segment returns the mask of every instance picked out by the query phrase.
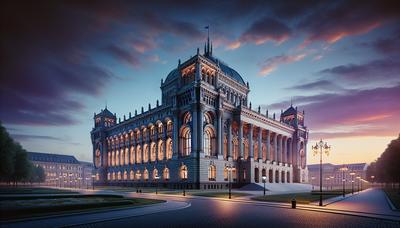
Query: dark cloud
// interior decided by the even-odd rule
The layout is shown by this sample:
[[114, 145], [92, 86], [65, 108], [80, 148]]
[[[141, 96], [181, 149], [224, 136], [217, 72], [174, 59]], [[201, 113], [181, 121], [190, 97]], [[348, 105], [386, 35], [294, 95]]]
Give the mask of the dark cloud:
[[132, 50], [130, 51], [122, 48], [115, 45], [110, 45], [104, 49], [109, 54], [126, 63], [135, 67], [141, 66], [140, 65], [140, 59], [136, 56], [135, 56], [133, 51]]
[[11, 136], [14, 140], [19, 141], [38, 140], [36, 139], [45, 140], [62, 141], [64, 141], [60, 138], [51, 136], [42, 135], [38, 135], [20, 134], [11, 134]]
[[340, 90], [344, 89], [340, 86], [328, 80], [319, 80], [312, 82], [308, 83], [300, 84], [287, 88], [289, 90], [293, 90], [293, 89], [297, 90], [308, 91], [315, 91], [322, 90], [327, 91], [325, 90], [331, 91], [336, 90]]
[[400, 62], [398, 58], [387, 57], [387, 58], [375, 60], [368, 62], [360, 64], [351, 64], [335, 66], [335, 67], [322, 70], [318, 73], [325, 75], [329, 75], [336, 80], [340, 80], [343, 82], [350, 82], [358, 84], [366, 84], [381, 83], [392, 84], [400, 81]]
[[400, 55], [400, 30], [390, 36], [385, 38], [381, 38], [367, 45], [371, 46], [377, 51], [382, 54], [387, 55]]
[[299, 23], [298, 28], [307, 33], [306, 43], [317, 41], [325, 41], [331, 43], [333, 43], [347, 36], [364, 34], [391, 21], [400, 17], [399, 11], [399, 2], [390, 0], [376, 1], [349, 1], [335, 1], [326, 3], [319, 10], [315, 9], [303, 18]]

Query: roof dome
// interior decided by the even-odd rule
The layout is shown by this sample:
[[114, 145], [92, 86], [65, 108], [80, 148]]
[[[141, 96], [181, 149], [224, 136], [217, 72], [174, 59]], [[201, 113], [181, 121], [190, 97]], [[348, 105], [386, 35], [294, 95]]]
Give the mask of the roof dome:
[[224, 63], [220, 61], [212, 56], [208, 55], [205, 55], [205, 57], [215, 63], [222, 71], [223, 72], [229, 77], [234, 80], [243, 85], [246, 85], [243, 79], [239, 73], [230, 67], [228, 66]]
[[179, 77], [179, 72], [177, 68], [173, 69], [167, 76], [165, 82], [169, 82], [174, 80]]

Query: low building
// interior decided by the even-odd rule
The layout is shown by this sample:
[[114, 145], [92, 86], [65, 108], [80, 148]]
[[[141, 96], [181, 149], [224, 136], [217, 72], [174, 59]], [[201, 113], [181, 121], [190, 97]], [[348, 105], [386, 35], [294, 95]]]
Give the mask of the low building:
[[93, 164], [89, 162], [81, 162], [77, 160], [74, 156], [57, 154], [46, 153], [32, 152], [28, 152], [28, 159], [36, 166], [41, 166], [44, 170], [46, 178], [44, 185], [58, 187], [87, 188], [92, 185], [92, 176]]
[[[322, 166], [322, 184], [324, 189], [328, 189], [332, 188], [335, 189], [343, 187], [343, 180], [345, 180], [345, 188], [351, 188], [352, 180], [357, 188], [359, 183], [363, 182], [363, 180], [366, 180], [366, 176], [367, 164], [365, 163], [357, 163], [336, 165], [328, 163], [324, 163]], [[316, 186], [320, 186], [320, 164], [312, 164], [308, 165], [309, 177], [310, 184]]]

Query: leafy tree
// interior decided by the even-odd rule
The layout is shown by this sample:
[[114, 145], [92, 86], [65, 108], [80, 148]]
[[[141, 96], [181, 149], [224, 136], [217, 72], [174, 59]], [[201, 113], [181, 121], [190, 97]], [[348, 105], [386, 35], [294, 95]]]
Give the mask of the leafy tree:
[[31, 169], [31, 174], [29, 180], [29, 182], [34, 183], [40, 183], [45, 181], [45, 174], [44, 169], [40, 166], [32, 166]]
[[7, 182], [11, 181], [11, 178], [14, 172], [14, 160], [13, 160], [15, 152], [14, 149], [14, 143], [12, 139], [9, 135], [4, 127], [3, 127], [0, 122], [0, 182]]

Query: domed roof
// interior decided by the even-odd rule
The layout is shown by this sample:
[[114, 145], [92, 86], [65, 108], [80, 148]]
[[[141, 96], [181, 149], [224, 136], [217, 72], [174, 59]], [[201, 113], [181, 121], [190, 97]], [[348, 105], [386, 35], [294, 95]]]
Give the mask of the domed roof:
[[[206, 58], [210, 60], [220, 68], [222, 72], [224, 72], [227, 76], [241, 84], [245, 86], [247, 86], [246, 85], [243, 79], [239, 73], [224, 63], [211, 56], [207, 55], [205, 55]], [[165, 82], [169, 82], [174, 80], [178, 78], [180, 74], [177, 68], [174, 68], [167, 76]]]

